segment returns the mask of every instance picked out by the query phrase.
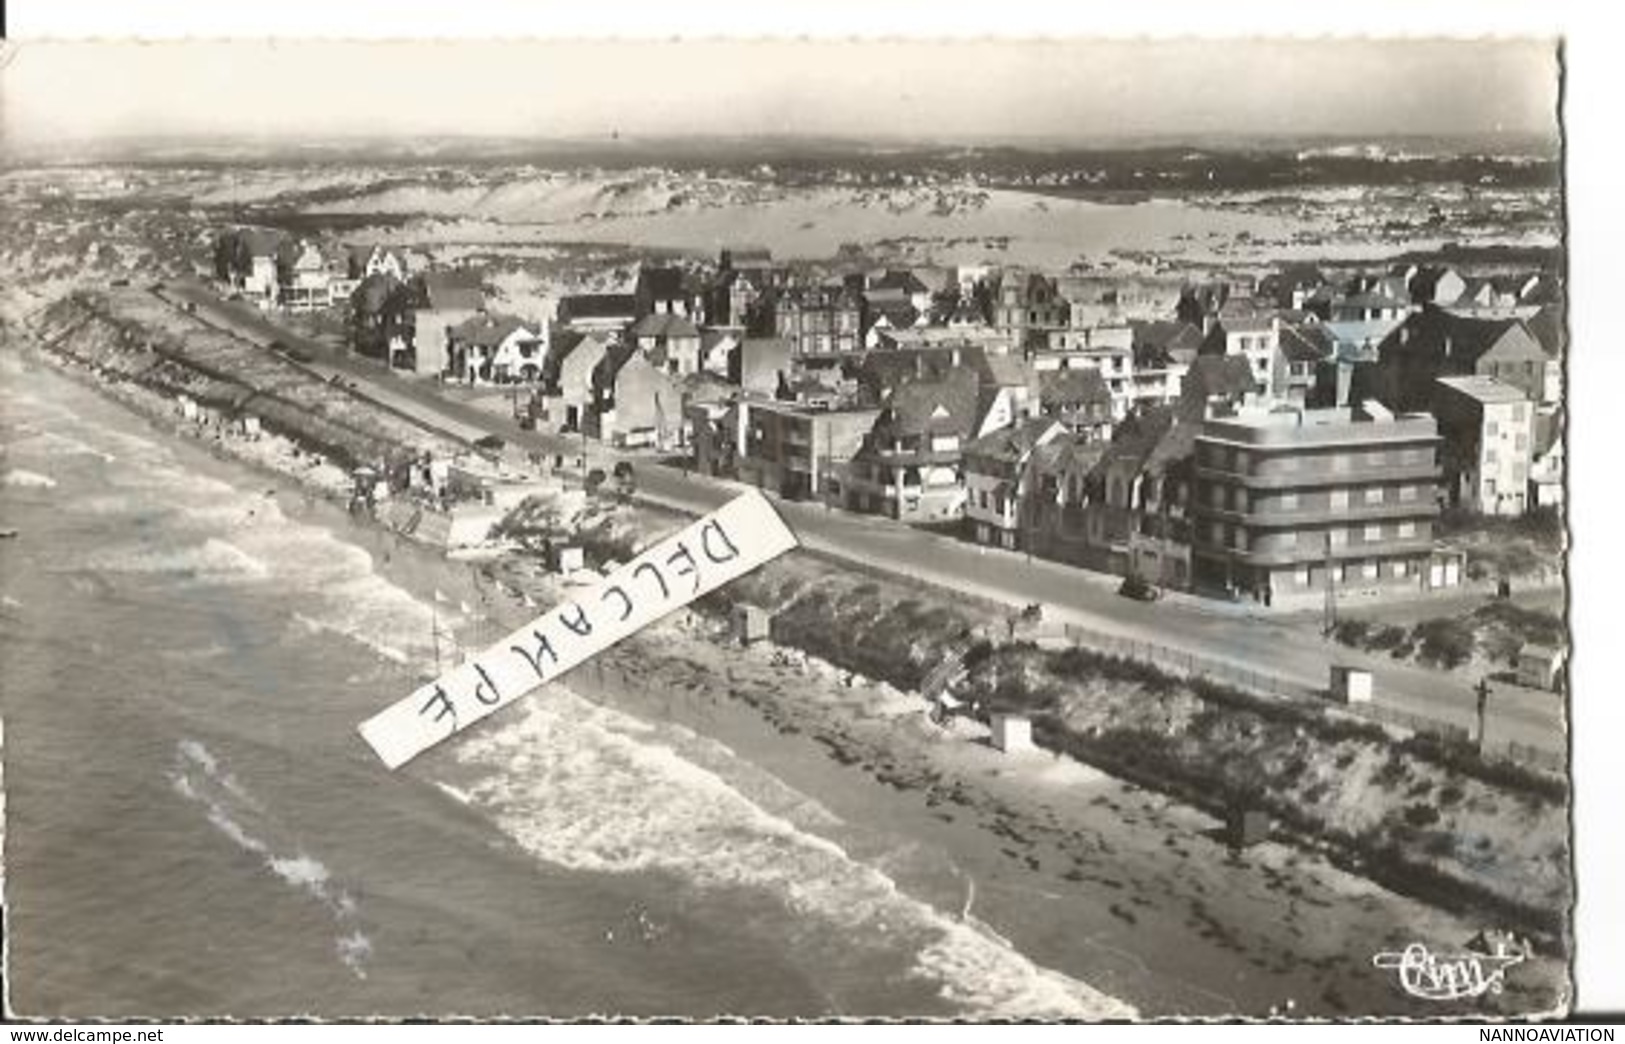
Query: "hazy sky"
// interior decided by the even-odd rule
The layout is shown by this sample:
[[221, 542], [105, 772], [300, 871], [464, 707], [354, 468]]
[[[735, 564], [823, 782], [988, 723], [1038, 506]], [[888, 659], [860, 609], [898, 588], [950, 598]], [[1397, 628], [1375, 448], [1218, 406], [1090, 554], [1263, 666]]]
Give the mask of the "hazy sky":
[[587, 42], [581, 43], [31, 43], [20, 46], [0, 76], [0, 132], [17, 144], [127, 134], [330, 136], [362, 133], [578, 136], [675, 133], [790, 133], [978, 140], [1040, 136], [1087, 142], [1118, 134], [1552, 134], [1555, 129], [1559, 70], [1553, 41], [1179, 41], [860, 43]]

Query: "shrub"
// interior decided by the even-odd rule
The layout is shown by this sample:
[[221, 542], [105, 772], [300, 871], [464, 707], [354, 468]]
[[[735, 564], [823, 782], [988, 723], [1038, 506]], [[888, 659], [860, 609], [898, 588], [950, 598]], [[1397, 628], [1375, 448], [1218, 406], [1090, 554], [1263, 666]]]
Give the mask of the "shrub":
[[1382, 650], [1395, 648], [1401, 645], [1405, 640], [1408, 632], [1402, 627], [1395, 625], [1384, 625], [1376, 630], [1367, 641], [1368, 648], [1375, 650]]
[[1357, 648], [1365, 645], [1370, 627], [1367, 621], [1360, 619], [1345, 619], [1338, 622], [1334, 627], [1333, 634], [1335, 640], [1344, 645]]
[[1462, 665], [1471, 658], [1475, 645], [1475, 636], [1471, 627], [1459, 619], [1441, 619], [1425, 621], [1417, 625], [1413, 633], [1418, 644], [1418, 657], [1422, 662], [1452, 668]]
[[1404, 821], [1411, 827], [1422, 829], [1436, 824], [1440, 818], [1438, 811], [1433, 806], [1417, 803], [1406, 807], [1403, 814]]

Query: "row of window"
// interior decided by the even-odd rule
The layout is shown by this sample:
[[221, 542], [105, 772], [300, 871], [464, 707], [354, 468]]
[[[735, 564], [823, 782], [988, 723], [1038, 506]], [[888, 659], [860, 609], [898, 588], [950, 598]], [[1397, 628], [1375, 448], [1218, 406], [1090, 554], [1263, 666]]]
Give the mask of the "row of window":
[[[1393, 464], [1422, 464], [1434, 462], [1434, 450], [1430, 447], [1415, 446], [1392, 449], [1376, 449], [1355, 453], [1307, 454], [1269, 454], [1261, 456], [1259, 463], [1267, 467], [1268, 473], [1316, 470], [1346, 471], [1356, 466], [1377, 467]], [[1244, 449], [1203, 444], [1198, 449], [1198, 461], [1205, 466], [1224, 469], [1240, 474], [1265, 472], [1263, 467], [1253, 468], [1252, 454]]]
[[[1385, 564], [1375, 561], [1336, 563], [1331, 567], [1331, 578], [1334, 583], [1343, 583], [1355, 580], [1376, 581], [1385, 574], [1397, 580], [1409, 577], [1412, 571], [1409, 563], [1403, 560], [1394, 560]], [[1315, 582], [1324, 582], [1324, 569], [1313, 569], [1305, 564], [1294, 568], [1292, 576], [1294, 584], [1306, 588]]]
[[1353, 504], [1376, 506], [1386, 503], [1415, 503], [1419, 498], [1419, 487], [1410, 484], [1397, 486], [1393, 498], [1388, 497], [1386, 486], [1368, 486], [1358, 491], [1358, 497], [1348, 488], [1332, 489], [1322, 498], [1319, 494], [1304, 496], [1292, 491], [1268, 494], [1253, 493], [1242, 487], [1213, 484], [1208, 487], [1207, 503], [1216, 508], [1236, 511], [1256, 512], [1262, 509], [1285, 513], [1306, 509], [1346, 510]]
[[1272, 532], [1255, 535], [1244, 526], [1209, 521], [1206, 528], [1208, 542], [1245, 552], [1256, 549], [1320, 551], [1329, 547], [1334, 550], [1349, 546], [1353, 534], [1357, 531], [1363, 544], [1380, 543], [1386, 539], [1405, 540], [1416, 539], [1418, 532], [1417, 523], [1408, 520], [1395, 523], [1373, 522], [1360, 527], [1336, 527], [1323, 531], [1302, 531]]

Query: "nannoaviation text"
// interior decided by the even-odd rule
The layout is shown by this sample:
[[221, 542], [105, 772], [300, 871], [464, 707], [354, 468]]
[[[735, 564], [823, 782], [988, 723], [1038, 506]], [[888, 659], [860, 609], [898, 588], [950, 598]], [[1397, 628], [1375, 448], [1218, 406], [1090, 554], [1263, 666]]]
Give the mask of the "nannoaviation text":
[[1479, 1041], [1505, 1042], [1613, 1042], [1615, 1038], [1615, 1029], [1604, 1027], [1498, 1027], [1494, 1028], [1480, 1028]]

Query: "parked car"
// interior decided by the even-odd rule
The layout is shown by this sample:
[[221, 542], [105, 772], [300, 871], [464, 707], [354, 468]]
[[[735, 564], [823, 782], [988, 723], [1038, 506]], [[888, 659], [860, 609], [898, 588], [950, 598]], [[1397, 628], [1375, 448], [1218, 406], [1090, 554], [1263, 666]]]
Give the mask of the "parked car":
[[473, 444], [475, 448], [489, 453], [500, 454], [505, 446], [504, 440], [495, 435], [486, 435], [476, 440]]
[[1124, 579], [1118, 590], [1119, 595], [1135, 600], [1145, 602], [1152, 602], [1161, 597], [1161, 590], [1137, 575], [1130, 575]]

